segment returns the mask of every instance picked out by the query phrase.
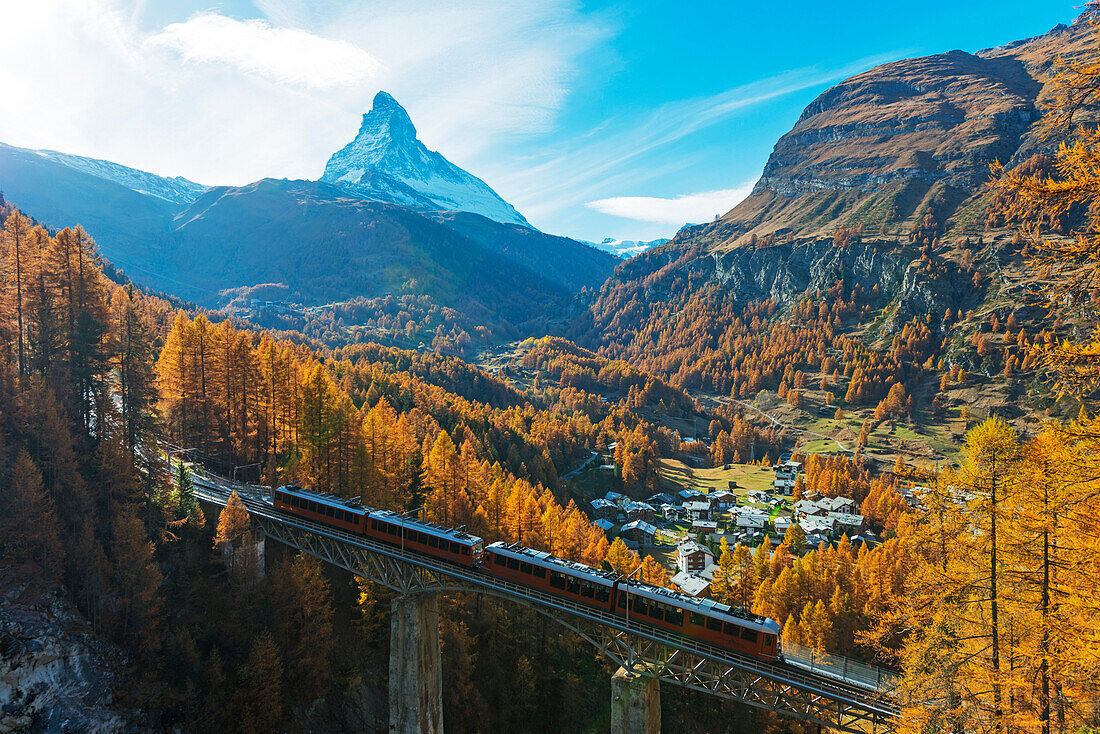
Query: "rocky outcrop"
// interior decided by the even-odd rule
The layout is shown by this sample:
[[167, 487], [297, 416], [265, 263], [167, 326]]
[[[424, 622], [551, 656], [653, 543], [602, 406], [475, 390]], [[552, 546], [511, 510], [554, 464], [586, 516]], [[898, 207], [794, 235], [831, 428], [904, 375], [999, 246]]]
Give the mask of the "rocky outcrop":
[[1072, 26], [1059, 26], [1041, 36], [974, 53], [959, 50], [881, 65], [844, 81], [824, 92], [806, 108], [794, 127], [778, 141], [751, 196], [717, 221], [692, 230], [711, 247], [743, 246], [749, 236], [777, 233], [802, 238], [824, 236], [839, 227], [861, 226], [868, 235], [891, 229], [901, 231], [930, 210], [942, 226], [965, 209], [970, 218], [949, 222], [960, 226], [982, 224], [966, 206], [980, 196], [992, 162], [1019, 163], [1052, 145], [1038, 133], [1044, 105], [1054, 94], [1050, 81], [1057, 56], [1069, 59], [1095, 53], [1095, 30], [1080, 20]]
[[134, 713], [117, 709], [112, 692], [120, 683], [125, 658], [121, 651], [94, 636], [84, 620], [69, 603], [52, 592], [43, 592], [25, 583], [16, 583], [9, 572], [0, 576], [0, 734], [17, 731], [38, 732], [77, 732], [93, 734], [139, 730]]

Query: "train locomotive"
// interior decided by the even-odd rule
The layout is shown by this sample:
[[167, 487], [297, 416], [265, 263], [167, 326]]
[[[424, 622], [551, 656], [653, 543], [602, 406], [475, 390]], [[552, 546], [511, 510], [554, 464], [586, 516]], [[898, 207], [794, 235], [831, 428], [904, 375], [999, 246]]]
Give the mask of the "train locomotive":
[[775, 621], [708, 599], [691, 597], [675, 591], [632, 580], [516, 544], [494, 542], [486, 546], [482, 539], [466, 532], [409, 517], [387, 510], [376, 510], [358, 502], [286, 484], [274, 491], [274, 509], [338, 529], [367, 537], [437, 559], [474, 569], [491, 576], [538, 590], [583, 605], [622, 616], [630, 622], [680, 634], [704, 644], [763, 659], [776, 661], [780, 656], [780, 627]]

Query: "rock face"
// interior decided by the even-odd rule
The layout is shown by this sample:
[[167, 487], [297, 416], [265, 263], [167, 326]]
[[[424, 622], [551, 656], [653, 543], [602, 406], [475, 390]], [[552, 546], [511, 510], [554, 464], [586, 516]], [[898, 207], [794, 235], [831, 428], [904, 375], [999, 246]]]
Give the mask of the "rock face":
[[320, 180], [338, 186], [362, 198], [386, 202], [421, 210], [455, 210], [476, 213], [496, 221], [531, 227], [526, 219], [481, 180], [450, 162], [437, 152], [429, 150], [417, 137], [416, 130], [406, 111], [387, 92], [379, 92], [374, 99], [372, 109], [364, 116], [356, 138], [331, 157]]
[[717, 221], [691, 230], [713, 247], [741, 245], [750, 234], [806, 237], [826, 235], [836, 228], [862, 225], [866, 233], [878, 233], [882, 227], [904, 227], [930, 211], [940, 224], [974, 215], [969, 206], [989, 177], [989, 165], [997, 160], [1011, 166], [1050, 146], [1040, 139], [1036, 124], [1053, 93], [1050, 82], [1055, 57], [1073, 58], [1095, 52], [1095, 31], [1080, 20], [1072, 26], [1058, 26], [1044, 35], [971, 54], [960, 50], [881, 65], [844, 81], [823, 93], [806, 108], [794, 127], [778, 141], [751, 196]]
[[119, 650], [92, 635], [85, 622], [67, 603], [52, 593], [37, 592], [25, 584], [16, 584], [7, 576], [0, 579], [0, 689], [0, 732], [19, 731], [105, 733], [136, 729], [131, 715], [114, 709], [112, 690], [122, 678], [113, 671], [122, 669], [126, 659]]

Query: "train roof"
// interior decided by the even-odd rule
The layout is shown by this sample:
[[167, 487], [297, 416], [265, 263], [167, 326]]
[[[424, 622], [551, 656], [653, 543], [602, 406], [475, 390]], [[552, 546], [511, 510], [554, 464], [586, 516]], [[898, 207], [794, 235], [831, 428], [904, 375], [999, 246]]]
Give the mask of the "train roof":
[[499, 541], [491, 544], [487, 548], [504, 555], [524, 560], [539, 565], [575, 575], [588, 577], [609, 584], [614, 582], [619, 576], [586, 565], [563, 559], [546, 552], [533, 549], [517, 543], [511, 544]]
[[373, 508], [364, 505], [357, 501], [338, 497], [333, 495], [292, 485], [284, 485], [277, 488], [278, 491], [296, 495], [348, 511], [364, 514], [371, 512]]
[[471, 546], [483, 541], [480, 537], [461, 530], [406, 516], [390, 510], [377, 510], [370, 512], [370, 517], [396, 524], [440, 537], [444, 537]]

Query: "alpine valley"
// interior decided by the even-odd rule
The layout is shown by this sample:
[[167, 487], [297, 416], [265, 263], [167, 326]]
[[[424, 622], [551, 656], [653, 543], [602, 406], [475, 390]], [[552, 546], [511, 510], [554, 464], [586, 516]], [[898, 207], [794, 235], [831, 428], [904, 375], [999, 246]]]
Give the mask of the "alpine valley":
[[[681, 123], [677, 104], [647, 105], [671, 80], [681, 101], [703, 88], [742, 89], [741, 44], [688, 43], [716, 78], [691, 79], [656, 2], [602, 7], [582, 34], [552, 19], [593, 13], [589, 3], [499, 3], [493, 13], [525, 23], [489, 46], [491, 61], [465, 86], [464, 45], [481, 38], [480, 4], [439, 0], [415, 6], [416, 33], [394, 31], [398, 3], [373, 3], [374, 38], [353, 23], [321, 23], [356, 2], [253, 2], [260, 17], [243, 20], [203, 9], [134, 45], [137, 19], [174, 12], [135, 0], [129, 14], [90, 5], [95, 27], [147, 73], [221, 79], [294, 98], [352, 94], [355, 116], [382, 77], [402, 87], [425, 75], [419, 57], [446, 58], [437, 83], [463, 104], [521, 79], [528, 88], [508, 105], [546, 121], [544, 98], [560, 94], [562, 129], [578, 95], [628, 87], [638, 128], [593, 156], [611, 131], [630, 128], [608, 96], [582, 100], [599, 116], [571, 141], [519, 156], [512, 168], [580, 149], [585, 171], [566, 182], [594, 198], [583, 217], [637, 214], [631, 228], [699, 212], [668, 238], [575, 240], [536, 229], [562, 188], [551, 181], [528, 219], [484, 181], [426, 146], [395, 97], [382, 91], [316, 180], [265, 178], [243, 185], [205, 185], [81, 156], [0, 144], [0, 732], [298, 733], [397, 732], [843, 734], [1098, 734], [1100, 727], [1100, 84], [1100, 4], [1090, 3], [1077, 22], [998, 47], [893, 60], [799, 97], [750, 195], [717, 217], [705, 209], [739, 188], [734, 164], [753, 138], [727, 140], [713, 119], [791, 94], [788, 73], [740, 108], [726, 94], [693, 98], [691, 109], [726, 101]], [[836, 2], [821, 13], [787, 12], [785, 35], [834, 42], [860, 8]], [[628, 196], [663, 174], [670, 190], [697, 165], [715, 190], [672, 197]], [[722, 32], [744, 7], [705, 3], [676, 5], [677, 21], [703, 17]], [[582, 38], [595, 51], [567, 69], [547, 57]], [[942, 0], [922, 8], [876, 7], [885, 19], [953, 10]], [[729, 156], [701, 155], [690, 136], [703, 130]], [[639, 18], [658, 28], [636, 55], [629, 53]], [[932, 50], [972, 31], [961, 27], [919, 41]], [[777, 65], [797, 47], [786, 39], [765, 58]], [[33, 60], [50, 70], [67, 57], [57, 49]], [[474, 116], [479, 134], [501, 135], [497, 121]], [[437, 10], [447, 17], [446, 33], [428, 33]]]

